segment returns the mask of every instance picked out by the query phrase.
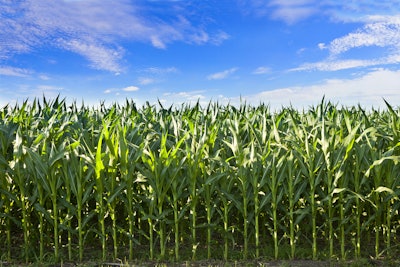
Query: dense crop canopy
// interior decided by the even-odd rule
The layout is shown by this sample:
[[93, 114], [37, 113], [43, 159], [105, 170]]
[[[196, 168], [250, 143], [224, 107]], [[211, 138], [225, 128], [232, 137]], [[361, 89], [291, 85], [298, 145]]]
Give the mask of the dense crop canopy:
[[104, 259], [174, 259], [217, 258], [226, 259], [265, 257], [270, 258], [354, 258], [395, 254], [399, 251], [393, 241], [398, 240], [400, 193], [400, 113], [388, 104], [386, 111], [364, 111], [361, 107], [341, 108], [326, 102], [302, 112], [287, 107], [274, 113], [266, 106], [223, 106], [211, 103], [206, 108], [199, 105], [165, 109], [161, 106], [146, 105], [138, 110], [133, 102], [94, 109], [57, 99], [53, 101], [26, 101], [21, 105], [3, 107], [0, 111], [0, 256], [4, 258], [45, 261], [46, 255], [52, 254], [55, 261], [78, 260], [93, 256], [92, 251], [98, 251], [97, 257]]

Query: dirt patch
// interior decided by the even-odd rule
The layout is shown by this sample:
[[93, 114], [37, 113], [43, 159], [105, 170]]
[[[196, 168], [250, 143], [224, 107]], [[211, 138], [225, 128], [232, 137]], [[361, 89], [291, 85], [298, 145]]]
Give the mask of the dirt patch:
[[[230, 262], [207, 260], [201, 261], [173, 263], [165, 262], [144, 262], [128, 264], [124, 263], [114, 263], [92, 264], [88, 264], [84, 266], [91, 266], [102, 267], [100, 266], [119, 267], [151, 267], [155, 266], [160, 267], [243, 267], [289, 267], [362, 267], [369, 267], [400, 266], [400, 261], [383, 261], [367, 259], [356, 261], [324, 261], [302, 260], [288, 260], [266, 261], [234, 261]], [[61, 265], [53, 267], [62, 267]]]

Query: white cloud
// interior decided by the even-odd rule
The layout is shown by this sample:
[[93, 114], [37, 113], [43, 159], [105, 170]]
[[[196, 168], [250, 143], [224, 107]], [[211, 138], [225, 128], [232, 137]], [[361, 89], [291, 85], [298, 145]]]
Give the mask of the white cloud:
[[268, 1], [262, 0], [239, 0], [239, 2], [243, 8], [244, 12], [248, 14], [250, 13], [259, 16], [268, 16], [274, 19], [278, 20], [282, 20], [288, 24], [292, 24], [307, 18], [312, 15], [317, 13], [321, 4], [317, 1], [313, 0], [272, 0]]
[[205, 99], [205, 96], [203, 95], [204, 91], [182, 91], [184, 92], [165, 93], [164, 92], [163, 97], [171, 99], [178, 99], [178, 102], [195, 101], [196, 101], [200, 99]]
[[61, 86], [52, 85], [48, 84], [40, 84], [36, 85], [28, 84], [19, 84], [15, 89], [13, 92], [8, 92], [9, 95], [13, 98], [23, 101], [29, 98], [33, 99], [34, 98], [40, 99], [43, 95], [47, 98], [54, 98], [61, 94], [60, 93], [64, 91], [64, 88]]
[[275, 109], [292, 104], [295, 108], [306, 108], [310, 105], [315, 105], [319, 103], [323, 96], [332, 101], [341, 105], [353, 106], [359, 104], [366, 108], [375, 107], [384, 107], [383, 97], [395, 106], [400, 102], [400, 95], [399, 91], [400, 85], [400, 71], [394, 71], [383, 69], [378, 69], [362, 76], [352, 79], [330, 79], [314, 85], [282, 88], [244, 97], [244, 99], [250, 103], [257, 104], [261, 101], [268, 103]]
[[327, 47], [325, 43], [319, 43], [318, 46], [318, 48], [322, 50], [327, 49]]
[[292, 24], [307, 18], [317, 12], [317, 8], [316, 8], [312, 6], [281, 6], [273, 12], [272, 17], [276, 19], [280, 19], [284, 20], [287, 24]]
[[[315, 70], [326, 71], [334, 71], [346, 69], [375, 66], [381, 66], [400, 63], [400, 16], [375, 16], [367, 21], [370, 21], [362, 27], [344, 36], [332, 40], [329, 44], [319, 43], [317, 47], [321, 50], [326, 50], [330, 53], [327, 58], [318, 62], [310, 63], [305, 63], [291, 71]], [[372, 56], [368, 53], [363, 53], [363, 58], [353, 59], [351, 52], [362, 47], [374, 47], [383, 51], [385, 56]]]
[[17, 54], [27, 53], [46, 46], [64, 49], [81, 55], [89, 60], [92, 68], [105, 70], [118, 73], [121, 68], [121, 60], [124, 55], [124, 49], [118, 44], [129, 41], [137, 41], [149, 43], [155, 47], [165, 49], [169, 43], [177, 41], [200, 44], [207, 43], [218, 44], [229, 37], [226, 33], [219, 31], [213, 34], [206, 32], [204, 23], [201, 27], [194, 26], [191, 20], [197, 16], [188, 16], [185, 11], [185, 3], [164, 4], [168, 8], [169, 16], [161, 16], [156, 9], [152, 9], [151, 6], [127, 0], [111, 1], [92, 0], [88, 1], [72, 1], [34, 0], [18, 1], [0, 0], [0, 59], [7, 59]]
[[136, 86], [126, 86], [128, 87], [120, 88], [108, 88], [103, 91], [104, 94], [109, 94], [113, 93], [117, 96], [121, 94], [121, 91], [128, 92], [135, 92], [139, 90], [140, 90], [140, 88]]
[[225, 79], [238, 70], [238, 68], [230, 68], [232, 69], [225, 70], [221, 72], [219, 72], [212, 74], [208, 75], [207, 78], [209, 80], [218, 80]]
[[161, 68], [157, 67], [151, 67], [146, 69], [143, 71], [150, 73], [160, 75], [170, 73], [177, 73], [178, 71], [178, 69], [174, 67]]
[[64, 88], [55, 86], [47, 85], [38, 85], [37, 87], [37, 91], [38, 90], [42, 92], [53, 91], [59, 91], [64, 90], [62, 89]]
[[121, 90], [128, 92], [132, 92], [140, 90], [139, 89], [139, 87], [133, 86], [129, 86], [124, 88]]
[[389, 47], [400, 48], [400, 16], [395, 17], [390, 17], [382, 18], [383, 20], [378, 22], [368, 23], [362, 28], [345, 36], [335, 39], [329, 44], [328, 48], [331, 54], [335, 55], [343, 53], [351, 49], [362, 47], [374, 46], [381, 47]]
[[224, 41], [229, 39], [230, 37], [230, 35], [225, 32], [221, 31], [218, 31], [216, 34], [212, 35], [209, 39], [210, 42], [215, 45], [219, 45], [223, 43]]
[[398, 14], [400, 10], [400, 1], [387, 0], [373, 1], [375, 0], [359, 1], [346, 1], [324, 0], [321, 6], [328, 10], [323, 14], [330, 16], [334, 21], [347, 22], [366, 22], [370, 21], [372, 17], [387, 16], [392, 16]]
[[123, 55], [122, 48], [116, 49], [108, 48], [96, 43], [92, 42], [83, 42], [79, 40], [72, 40], [67, 42], [61, 41], [60, 44], [65, 48], [69, 50], [77, 53], [87, 58], [91, 62], [90, 66], [95, 69], [106, 70], [118, 74], [123, 70], [118, 61]]
[[12, 67], [6, 66], [1, 67], [0, 65], [0, 75], [7, 76], [24, 77], [28, 77], [33, 73], [31, 70], [19, 68]]
[[[385, 69], [377, 69], [366, 74], [357, 76], [352, 79], [329, 79], [310, 85], [278, 88], [273, 90], [263, 91], [257, 94], [248, 95], [244, 95], [240, 97], [229, 97], [222, 95], [211, 95], [205, 94], [211, 90], [199, 90], [175, 92], [164, 93], [159, 99], [165, 106], [187, 104], [194, 104], [198, 102], [203, 106], [207, 106], [211, 101], [223, 104], [239, 105], [244, 102], [253, 105], [257, 105], [261, 103], [269, 104], [272, 110], [277, 110], [290, 105], [295, 108], [300, 109], [306, 109], [310, 106], [319, 104], [324, 96], [326, 100], [329, 100], [341, 106], [355, 106], [359, 104], [365, 108], [385, 108], [384, 98], [395, 107], [400, 101], [400, 94], [398, 88], [400, 88], [400, 71], [393, 71]], [[151, 103], [157, 105], [157, 99], [155, 95], [152, 99], [145, 99]], [[137, 102], [144, 104], [145, 101]]]
[[398, 14], [400, 11], [400, 1], [384, 0], [376, 1], [372, 0], [360, 1], [315, 0], [237, 0], [241, 8], [245, 14], [253, 14], [257, 16], [268, 16], [274, 19], [283, 21], [288, 24], [292, 24], [303, 20], [313, 16], [322, 16], [325, 18], [329, 18], [334, 21], [347, 22], [365, 22], [368, 17], [372, 15], [381, 15], [385, 16]]
[[335, 71], [354, 68], [369, 67], [385, 65], [394, 64], [400, 64], [400, 54], [394, 54], [387, 57], [372, 59], [358, 60], [354, 59], [336, 60], [328, 59], [320, 62], [312, 63], [306, 63], [296, 68], [289, 70], [292, 71], [307, 71], [311, 70], [326, 71]]
[[39, 79], [43, 80], [44, 81], [50, 80], [51, 79], [48, 75], [42, 74], [40, 76], [39, 74]]
[[141, 77], [139, 78], [138, 79], [139, 83], [142, 85], [147, 85], [152, 84], [156, 82], [155, 79], [145, 77]]
[[203, 30], [199, 30], [190, 36], [191, 42], [199, 45], [207, 43], [212, 43], [210, 44], [218, 45], [222, 44], [225, 40], [229, 39], [230, 37], [231, 36], [226, 33], [227, 32], [219, 31], [214, 34], [210, 34]]
[[269, 3], [269, 5], [276, 6], [274, 5], [283, 6], [300, 6], [305, 5], [314, 4], [315, 1], [313, 0], [271, 0]]
[[271, 71], [271, 69], [269, 67], [261, 66], [262, 67], [258, 67], [255, 71], [254, 69], [253, 74], [263, 74], [270, 73]]
[[160, 49], [164, 49], [166, 48], [166, 44], [161, 40], [159, 36], [151, 36], [151, 42], [153, 46]]
[[164, 93], [162, 97], [158, 100], [162, 103], [166, 105], [172, 105], [177, 106], [183, 104], [187, 104], [192, 105], [197, 103], [198, 101], [201, 105], [206, 106], [210, 101], [210, 99], [205, 95], [203, 94], [207, 91], [203, 90], [195, 90], [191, 91], [171, 92]]

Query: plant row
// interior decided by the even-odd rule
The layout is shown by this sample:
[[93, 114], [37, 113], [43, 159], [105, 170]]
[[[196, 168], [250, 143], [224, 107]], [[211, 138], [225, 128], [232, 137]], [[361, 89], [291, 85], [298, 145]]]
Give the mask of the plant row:
[[317, 106], [301, 112], [290, 107], [272, 113], [267, 105], [237, 107], [212, 103], [205, 107], [199, 105], [164, 108], [147, 104], [139, 108], [131, 101], [106, 107], [103, 103], [97, 108], [71, 104], [57, 98], [51, 101], [44, 99], [13, 106], [7, 105], [0, 110], [0, 251], [3, 258], [37, 261], [81, 260], [97, 250], [102, 260], [123, 258], [175, 260], [207, 258], [231, 259], [239, 256], [245, 258], [349, 258], [395, 256], [398, 250], [396, 245], [400, 223], [399, 207], [400, 177], [400, 130], [399, 112], [387, 104], [387, 109], [365, 111], [360, 107], [340, 108], [324, 100]]

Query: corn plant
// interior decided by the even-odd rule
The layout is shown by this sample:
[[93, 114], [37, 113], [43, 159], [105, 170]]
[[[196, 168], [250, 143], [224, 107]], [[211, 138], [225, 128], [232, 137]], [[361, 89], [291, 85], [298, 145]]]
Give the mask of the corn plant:
[[128, 126], [120, 126], [119, 131], [120, 134], [119, 139], [119, 144], [120, 146], [119, 151], [121, 178], [125, 183], [126, 192], [125, 200], [128, 219], [129, 231], [128, 229], [129, 243], [129, 259], [132, 260], [134, 255], [135, 221], [135, 215], [138, 211], [135, 206], [138, 201], [137, 197], [134, 192], [136, 183], [143, 182], [137, 175], [137, 166], [142, 155], [142, 148], [143, 144], [137, 126], [132, 129], [128, 134]]
[[30, 178], [32, 177], [27, 174], [27, 169], [25, 163], [25, 159], [27, 156], [27, 151], [24, 145], [20, 129], [18, 129], [16, 134], [13, 151], [13, 159], [10, 163], [10, 174], [18, 189], [15, 193], [17, 193], [10, 198], [14, 200], [21, 210], [21, 216], [20, 221], [22, 225], [23, 236], [24, 240], [23, 247], [23, 252], [26, 262], [30, 261], [29, 260], [30, 236], [31, 230], [29, 214], [31, 211], [31, 204], [29, 200], [29, 192], [32, 182]]
[[5, 234], [6, 238], [6, 257], [9, 261], [11, 258], [11, 234], [12, 212], [12, 207], [14, 204], [15, 199], [10, 194], [12, 191], [12, 183], [10, 175], [9, 163], [12, 159], [13, 155], [12, 151], [13, 147], [14, 134], [16, 126], [11, 124], [7, 120], [9, 117], [5, 111], [1, 114], [4, 121], [5, 122], [0, 124], [0, 190], [1, 194], [0, 203], [0, 214], [1, 222], [4, 227], [0, 231]]
[[186, 174], [188, 177], [189, 193], [188, 200], [190, 204], [191, 224], [192, 261], [196, 259], [196, 253], [198, 244], [197, 239], [197, 207], [199, 198], [198, 185], [201, 176], [204, 172], [204, 151], [206, 143], [206, 128], [201, 132], [197, 123], [192, 123], [194, 124], [189, 124], [190, 134], [185, 143], [186, 157]]
[[317, 147], [318, 142], [316, 134], [317, 134], [317, 126], [312, 126], [307, 128], [303, 123], [299, 129], [296, 125], [295, 134], [299, 137], [296, 141], [295, 156], [303, 176], [308, 180], [308, 196], [310, 203], [311, 214], [309, 214], [311, 218], [312, 251], [313, 260], [317, 258], [317, 211], [316, 192], [321, 180], [321, 173], [319, 170], [323, 161], [323, 155], [319, 151]]
[[79, 261], [83, 261], [83, 256], [85, 244], [85, 233], [88, 231], [87, 228], [88, 221], [94, 216], [94, 212], [90, 211], [90, 212], [85, 211], [93, 193], [94, 182], [91, 178], [95, 172], [92, 168], [88, 168], [89, 161], [82, 153], [79, 149], [71, 149], [69, 161], [69, 166], [64, 166], [65, 173], [64, 174], [64, 179], [70, 179], [71, 194], [76, 201], [76, 209], [72, 216], [76, 217], [76, 229], [77, 233]]
[[[265, 206], [265, 205], [269, 203], [269, 197], [263, 189], [265, 186], [269, 177], [267, 177], [266, 172], [271, 166], [264, 166], [271, 152], [271, 143], [267, 121], [265, 112], [262, 117], [262, 121], [259, 126], [259, 128], [254, 127], [252, 130], [257, 153], [256, 157], [260, 160], [256, 160], [253, 164], [253, 172], [249, 180], [251, 185], [254, 209], [254, 235], [256, 250], [256, 257], [258, 258], [260, 255], [260, 215]], [[255, 125], [252, 122], [251, 125]]]
[[120, 153], [119, 154], [120, 147], [119, 143], [120, 139], [119, 136], [118, 121], [119, 117], [115, 118], [111, 117], [112, 122], [108, 123], [106, 122], [103, 127], [104, 140], [107, 146], [103, 159], [104, 164], [105, 168], [104, 169], [105, 175], [104, 179], [106, 196], [107, 210], [110, 216], [112, 222], [111, 233], [112, 238], [113, 242], [113, 257], [116, 258], [118, 257], [118, 250], [117, 221], [116, 206], [118, 197], [125, 188], [125, 184], [120, 182], [120, 177], [118, 177], [119, 174], [118, 165], [120, 161], [119, 157]]
[[[21, 256], [28, 263], [36, 258], [42, 265], [50, 255], [57, 262], [85, 259], [89, 250], [99, 250], [101, 261], [126, 257], [130, 260], [143, 259], [181, 260], [220, 257], [226, 260], [237, 260], [239, 250], [243, 258], [272, 257], [276, 259], [301, 257], [326, 258], [394, 257], [398, 251], [396, 244], [400, 219], [399, 183], [398, 179], [400, 154], [399, 111], [386, 102], [386, 110], [365, 110], [360, 107], [339, 107], [323, 99], [320, 105], [301, 111], [289, 107], [272, 113], [266, 105], [253, 106], [242, 104], [238, 106], [216, 104], [174, 107], [152, 106], [148, 103], [138, 109], [132, 101], [107, 107], [103, 102], [96, 108], [68, 104], [58, 97], [50, 101], [45, 98], [0, 109], [0, 252], [8, 261]], [[14, 237], [13, 233], [21, 233], [21, 237]]]
[[247, 258], [248, 250], [248, 234], [249, 218], [248, 214], [249, 194], [249, 190], [250, 186], [248, 177], [254, 155], [254, 146], [250, 147], [242, 144], [241, 140], [246, 140], [246, 137], [242, 135], [241, 131], [242, 127], [239, 126], [239, 118], [233, 118], [230, 122], [229, 126], [229, 130], [232, 135], [232, 140], [230, 141], [226, 140], [225, 143], [228, 146], [232, 153], [232, 157], [228, 160], [232, 159], [233, 163], [231, 163], [233, 170], [236, 174], [235, 178], [238, 180], [236, 182], [242, 199], [240, 202], [235, 196], [232, 200], [239, 211], [243, 217], [243, 239], [244, 243], [243, 256], [245, 260]]
[[296, 246], [298, 239], [298, 226], [306, 214], [302, 208], [298, 203], [304, 192], [307, 185], [304, 179], [301, 179], [301, 172], [297, 171], [297, 162], [292, 151], [286, 155], [286, 185], [285, 189], [287, 190], [287, 194], [289, 207], [287, 216], [289, 220], [289, 234], [290, 254], [290, 258], [295, 258]]
[[[219, 166], [219, 171], [218, 172], [220, 175], [215, 176], [216, 180], [215, 182], [219, 182], [216, 189], [217, 193], [222, 205], [220, 205], [219, 213], [222, 218], [223, 226], [223, 233], [224, 245], [223, 256], [224, 260], [228, 260], [229, 256], [229, 240], [231, 239], [234, 245], [234, 241], [230, 233], [234, 228], [230, 223], [230, 217], [229, 217], [232, 212], [233, 207], [232, 203], [232, 199], [234, 199], [234, 196], [232, 192], [235, 180], [231, 171], [229, 163], [223, 163], [222, 166]], [[218, 157], [217, 160], [222, 158]]]
[[169, 155], [171, 162], [166, 162], [169, 166], [167, 177], [169, 177], [171, 184], [170, 189], [170, 193], [173, 198], [169, 197], [169, 202], [172, 207], [173, 213], [173, 217], [174, 239], [175, 245], [174, 249], [175, 253], [175, 259], [178, 260], [180, 259], [179, 251], [180, 243], [180, 238], [179, 223], [182, 217], [185, 213], [186, 208], [181, 207], [182, 205], [181, 200], [185, 198], [185, 193], [187, 185], [187, 177], [183, 176], [183, 167], [186, 161], [186, 155], [185, 157], [182, 152], [185, 151], [179, 147], [184, 143], [189, 132], [182, 132], [182, 127], [175, 118], [176, 117], [171, 117], [172, 130], [173, 134], [174, 143], [178, 146], [175, 148], [177, 152], [172, 151], [170, 155]]
[[159, 137], [159, 146], [158, 148], [147, 145], [144, 147], [142, 159], [145, 167], [141, 170], [143, 174], [147, 179], [149, 186], [149, 192], [151, 193], [151, 197], [149, 205], [149, 212], [148, 216], [150, 236], [150, 257], [152, 258], [154, 254], [153, 249], [152, 233], [153, 231], [153, 218], [159, 221], [158, 235], [160, 239], [160, 257], [161, 259], [165, 258], [166, 248], [166, 215], [171, 211], [167, 210], [164, 210], [164, 205], [170, 192], [171, 183], [176, 177], [179, 166], [173, 165], [176, 161], [179, 150], [186, 137], [181, 137], [174, 147], [170, 147], [167, 143], [169, 135], [168, 130], [164, 130], [164, 132], [161, 132]]

